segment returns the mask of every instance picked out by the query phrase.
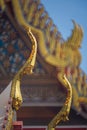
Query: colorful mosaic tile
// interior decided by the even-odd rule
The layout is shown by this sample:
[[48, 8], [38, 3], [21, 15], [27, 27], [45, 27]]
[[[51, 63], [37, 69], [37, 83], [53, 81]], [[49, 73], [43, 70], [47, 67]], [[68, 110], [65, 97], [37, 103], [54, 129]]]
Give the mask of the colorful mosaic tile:
[[[9, 73], [9, 75], [14, 75], [21, 67], [25, 62], [26, 60], [29, 56], [29, 49], [21, 39], [19, 35], [10, 22], [10, 21], [4, 12], [2, 15], [0, 13], [0, 63], [3, 67], [3, 69], [7, 72], [5, 73]], [[40, 63], [36, 63], [36, 66], [34, 70], [37, 73], [42, 73], [45, 71], [43, 70], [41, 65], [38, 64]]]

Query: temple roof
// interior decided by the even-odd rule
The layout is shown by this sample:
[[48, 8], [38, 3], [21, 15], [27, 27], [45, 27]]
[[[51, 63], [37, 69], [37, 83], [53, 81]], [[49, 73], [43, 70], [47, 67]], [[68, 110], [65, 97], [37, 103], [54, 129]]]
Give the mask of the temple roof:
[[[77, 71], [78, 69], [78, 74], [80, 75], [80, 79], [82, 76], [84, 81], [84, 75], [85, 75], [79, 66], [80, 65], [71, 67], [70, 65], [73, 58], [68, 56], [70, 53], [70, 56], [74, 55], [74, 57], [77, 56], [74, 61], [76, 63], [80, 64], [81, 60], [81, 56], [79, 52], [79, 51], [76, 50], [74, 54], [72, 50], [74, 50], [79, 47], [83, 34], [81, 29], [74, 21], [74, 28], [72, 32], [72, 36], [66, 41], [63, 39], [59, 31], [53, 21], [49, 16], [49, 15], [42, 4], [38, 1], [31, 0], [27, 3], [19, 0], [21, 8], [22, 8], [22, 14], [27, 22], [30, 26], [36, 30], [33, 32], [36, 37], [38, 44], [38, 49], [34, 72], [32, 75], [30, 75], [23, 77], [22, 83], [21, 87], [24, 100], [24, 101], [23, 105], [26, 106], [31, 105], [36, 103], [41, 104], [42, 102], [42, 106], [49, 104], [49, 106], [53, 104], [55, 106], [59, 105], [59, 107], [62, 106], [65, 100], [66, 94], [66, 89], [65, 89], [63, 84], [56, 78], [57, 73], [61, 71], [61, 68], [64, 68], [65, 74], [70, 76], [69, 78], [71, 85], [74, 71], [75, 70], [71, 68], [76, 68]], [[18, 20], [13, 9], [12, 2], [10, 1], [6, 3], [6, 7], [4, 11], [0, 11], [0, 92], [2, 92], [7, 85], [13, 78], [18, 71], [24, 64], [27, 59], [28, 58], [31, 51], [31, 44], [32, 44], [26, 33], [20, 25], [19, 26]], [[84, 95], [82, 92], [81, 95], [78, 89], [77, 91], [78, 85], [75, 90], [76, 94], [77, 92], [78, 97], [83, 97], [79, 99], [82, 111], [78, 111], [75, 105], [74, 107], [72, 104], [72, 109], [74, 108], [75, 111], [81, 113], [81, 115], [85, 118], [87, 118], [85, 114], [87, 114], [87, 93]], [[44, 45], [40, 46], [39, 39], [39, 35], [35, 32], [39, 32], [39, 29], [45, 40], [44, 44], [45, 44], [47, 54], [43, 53], [44, 51], [45, 53]], [[69, 63], [66, 65], [64, 64], [68, 63], [63, 61], [67, 59], [68, 59]], [[75, 39], [76, 34], [78, 34], [77, 37], [81, 37], [79, 39]], [[86, 103], [84, 103], [82, 99], [83, 99], [84, 96], [85, 98]], [[60, 55], [59, 59], [60, 58], [58, 62], [56, 62], [58, 57]], [[76, 80], [80, 81], [78, 76]], [[49, 58], [51, 53], [51, 58], [47, 59], [48, 56]], [[65, 59], [61, 59], [64, 58], [64, 54], [66, 55]], [[68, 48], [64, 51], [63, 48]], [[69, 52], [70, 48], [72, 52]], [[74, 97], [73, 100], [76, 96], [72, 96]], [[75, 42], [77, 42], [76, 46]], [[57, 49], [57, 47], [61, 47]], [[55, 53], [58, 52], [58, 54]], [[83, 84], [83, 82], [80, 83]], [[68, 46], [69, 48], [66, 47]], [[68, 49], [68, 54], [67, 52]], [[68, 70], [71, 69], [70, 71]]]

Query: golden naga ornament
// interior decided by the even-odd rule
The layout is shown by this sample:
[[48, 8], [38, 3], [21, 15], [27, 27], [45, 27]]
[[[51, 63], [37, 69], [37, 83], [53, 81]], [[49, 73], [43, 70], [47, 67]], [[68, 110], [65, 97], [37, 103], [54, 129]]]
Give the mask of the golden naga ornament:
[[58, 113], [52, 120], [48, 125], [48, 130], [55, 130], [56, 126], [61, 122], [59, 121], [64, 121], [68, 120], [68, 116], [70, 111], [72, 98], [72, 87], [65, 75], [60, 73], [60, 74], [57, 75], [58, 80], [66, 87], [67, 91], [67, 95], [66, 100], [63, 106], [60, 111], [59, 113], [58, 111]]
[[27, 74], [31, 74], [33, 70], [35, 64], [37, 49], [37, 43], [35, 38], [29, 28], [30, 27], [28, 27], [24, 25], [23, 26], [27, 32], [29, 37], [30, 37], [32, 44], [32, 50], [30, 55], [28, 59], [23, 66], [17, 73], [14, 78], [12, 82], [11, 91], [10, 95], [12, 99], [12, 105], [13, 109], [18, 110], [20, 107], [23, 101], [21, 92], [20, 87], [20, 83], [23, 76], [23, 75]]

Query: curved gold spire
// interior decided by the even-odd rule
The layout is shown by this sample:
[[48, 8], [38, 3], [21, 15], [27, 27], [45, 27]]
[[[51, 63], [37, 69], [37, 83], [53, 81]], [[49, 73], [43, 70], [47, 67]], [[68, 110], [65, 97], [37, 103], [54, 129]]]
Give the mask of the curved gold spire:
[[48, 130], [55, 130], [56, 126], [61, 122], [59, 121], [64, 121], [68, 120], [68, 117], [70, 110], [72, 98], [72, 88], [70, 84], [65, 75], [64, 75], [60, 73], [60, 75], [59, 73], [57, 77], [60, 82], [66, 87], [67, 91], [67, 95], [66, 100], [61, 110], [60, 109], [60, 113], [59, 111], [58, 113], [52, 120], [48, 125]]
[[31, 74], [34, 66], [35, 64], [36, 55], [37, 51], [37, 43], [35, 38], [30, 30], [28, 26], [23, 25], [23, 26], [26, 30], [28, 34], [28, 35], [30, 38], [33, 45], [32, 44], [32, 49], [31, 53], [29, 57], [23, 66], [17, 73], [12, 81], [12, 83], [10, 95], [12, 99], [12, 105], [15, 110], [18, 110], [21, 105], [23, 100], [22, 97], [20, 87], [20, 81], [23, 75], [27, 74]]
[[77, 49], [81, 47], [81, 44], [83, 36], [83, 29], [81, 28], [82, 27], [77, 24], [76, 23], [73, 19], [72, 21], [74, 25], [74, 30], [73, 28], [71, 36], [67, 39], [69, 40], [65, 41], [66, 44], [73, 48]]

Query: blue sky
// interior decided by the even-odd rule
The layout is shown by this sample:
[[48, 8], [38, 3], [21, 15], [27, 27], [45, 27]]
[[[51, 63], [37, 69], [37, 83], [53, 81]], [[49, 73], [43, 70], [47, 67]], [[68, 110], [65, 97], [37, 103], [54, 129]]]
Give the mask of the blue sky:
[[82, 42], [82, 46], [80, 50], [80, 51], [82, 55], [82, 62], [80, 66], [83, 71], [87, 74], [87, 62], [86, 64], [87, 60], [87, 0], [41, 0], [41, 2], [44, 6], [46, 11], [47, 11], [49, 15], [53, 20], [54, 24], [58, 27], [58, 29], [62, 35], [64, 39], [67, 39], [70, 35], [73, 28], [73, 26], [72, 19], [76, 21], [78, 24], [82, 26], [84, 33], [83, 41]]

